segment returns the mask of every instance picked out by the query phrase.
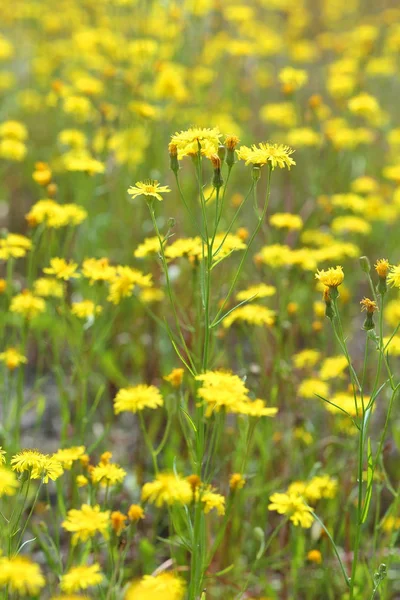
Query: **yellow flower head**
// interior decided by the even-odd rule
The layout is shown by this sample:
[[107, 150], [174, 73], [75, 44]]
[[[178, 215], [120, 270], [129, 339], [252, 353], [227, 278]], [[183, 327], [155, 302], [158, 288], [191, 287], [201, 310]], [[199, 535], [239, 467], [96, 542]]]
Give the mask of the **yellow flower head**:
[[111, 514], [111, 525], [113, 530], [117, 536], [121, 535], [121, 534], [124, 529], [126, 525], [127, 517], [128, 516], [119, 511], [113, 511]]
[[128, 512], [128, 517], [130, 521], [135, 522], [144, 519], [144, 511], [142, 507], [138, 505], [134, 504], [133, 504], [129, 507]]
[[201, 128], [195, 127], [179, 133], [175, 133], [171, 138], [171, 144], [176, 147], [179, 160], [186, 156], [196, 156], [199, 152], [208, 158], [213, 154], [217, 153], [220, 140], [221, 134], [218, 128]]
[[103, 576], [100, 570], [100, 565], [97, 563], [89, 566], [84, 565], [70, 568], [62, 577], [60, 585], [62, 591], [69, 593], [77, 592], [79, 591], [88, 589], [89, 587], [96, 586], [102, 582]]
[[83, 261], [82, 266], [82, 273], [83, 277], [88, 278], [91, 286], [98, 281], [111, 281], [114, 277], [116, 273], [116, 267], [110, 265], [108, 258], [102, 258], [98, 259], [92, 258], [88, 258]]
[[73, 534], [72, 541], [74, 545], [80, 541], [84, 542], [93, 537], [98, 533], [102, 534], [106, 539], [108, 536], [108, 529], [110, 522], [110, 511], [101, 511], [100, 506], [97, 505], [92, 507], [84, 503], [80, 509], [72, 509], [68, 511], [66, 520], [62, 523], [62, 527]]
[[164, 600], [183, 600], [185, 596], [185, 584], [184, 580], [174, 574], [166, 572], [162, 572], [157, 575], [146, 575], [139, 581], [131, 584], [126, 593], [125, 600], [158, 600], [161, 598]]
[[19, 486], [18, 480], [13, 472], [4, 466], [0, 465], [0, 498], [3, 496], [13, 496], [16, 492]]
[[142, 491], [142, 501], [151, 503], [158, 507], [165, 505], [172, 505], [176, 503], [181, 504], [189, 504], [193, 498], [192, 488], [187, 479], [173, 473], [164, 472], [157, 475], [155, 480], [144, 484]]
[[23, 450], [12, 457], [11, 462], [12, 469], [20, 473], [25, 472], [29, 472], [31, 479], [36, 479], [43, 478], [43, 483], [48, 483], [49, 479], [55, 480], [63, 474], [63, 468], [56, 458], [52, 455], [43, 454], [37, 450], [33, 449], [26, 449], [28, 450]]
[[389, 273], [387, 277], [387, 282], [393, 286], [394, 287], [400, 288], [400, 265], [396, 265], [398, 266], [391, 266], [390, 269]]
[[113, 276], [109, 282], [109, 294], [107, 298], [108, 301], [114, 304], [119, 304], [123, 298], [130, 297], [134, 290], [135, 286], [142, 288], [152, 288], [151, 274], [144, 275], [141, 271], [127, 266], [121, 266], [121, 265], [116, 268]]
[[34, 293], [38, 296], [46, 298], [47, 297], [62, 298], [64, 291], [62, 282], [54, 278], [39, 278], [34, 281], [33, 287]]
[[265, 143], [261, 143], [257, 146], [252, 144], [251, 148], [242, 145], [237, 152], [238, 157], [240, 160], [244, 160], [246, 165], [251, 164], [259, 166], [269, 164], [273, 170], [275, 167], [291, 169], [289, 168], [297, 163], [290, 156], [295, 151], [287, 146], [267, 142]]
[[12, 371], [16, 369], [21, 364], [27, 364], [27, 358], [23, 355], [15, 348], [9, 347], [4, 352], [0, 353], [0, 361], [5, 363], [7, 368]]
[[321, 564], [322, 562], [322, 555], [320, 551], [316, 549], [312, 549], [314, 550], [310, 550], [307, 554], [307, 560], [309, 560], [309, 561], [317, 564]]
[[104, 486], [115, 485], [121, 483], [124, 479], [126, 475], [126, 471], [118, 465], [113, 463], [105, 464], [100, 463], [91, 470], [91, 478], [94, 484], [99, 483]]
[[231, 490], [235, 490], [242, 489], [244, 486], [246, 482], [243, 476], [239, 473], [233, 473], [230, 478], [229, 484]]
[[61, 279], [65, 281], [68, 281], [73, 278], [79, 278], [80, 274], [76, 272], [78, 264], [72, 261], [68, 262], [62, 258], [56, 257], [50, 260], [50, 267], [44, 268], [43, 270], [45, 274], [54, 275], [57, 279]]
[[212, 488], [213, 487], [208, 486], [203, 489], [202, 490], [199, 486], [196, 490], [195, 495], [196, 502], [200, 501], [203, 506], [204, 513], [207, 514], [213, 510], [216, 510], [217, 514], [221, 516], [225, 515], [225, 497], [218, 493]]
[[164, 401], [159, 391], [155, 386], [142, 384], [136, 386], [120, 389], [114, 399], [114, 409], [115, 415], [126, 411], [135, 413], [141, 411], [146, 408], [155, 409], [163, 405]]
[[298, 215], [287, 213], [276, 213], [270, 217], [270, 224], [274, 227], [280, 229], [285, 228], [291, 230], [300, 230], [303, 226], [303, 222], [300, 216]]
[[378, 275], [381, 279], [385, 279], [387, 277], [390, 267], [389, 261], [386, 259], [378, 259], [375, 264], [375, 269]]
[[272, 511], [276, 511], [280, 514], [286, 515], [291, 520], [295, 526], [300, 526], [304, 528], [310, 528], [315, 518], [311, 515], [312, 509], [308, 506], [305, 503], [300, 496], [294, 494], [278, 493], [274, 493], [270, 498], [270, 503], [268, 506], [268, 510]]
[[324, 286], [336, 288], [343, 282], [344, 278], [343, 268], [340, 265], [335, 268], [330, 268], [327, 270], [321, 270], [316, 272], [315, 278], [319, 280]]
[[183, 378], [184, 373], [184, 369], [182, 368], [175, 368], [166, 376], [164, 376], [164, 380], [170, 383], [173, 387], [177, 388], [181, 385]]
[[24, 290], [22, 293], [17, 295], [12, 299], [10, 307], [10, 311], [21, 315], [28, 320], [30, 320], [42, 313], [45, 312], [46, 305], [43, 299], [39, 297], [34, 296], [29, 290]]
[[16, 555], [11, 558], [0, 557], [0, 587], [4, 587], [8, 586], [8, 591], [17, 594], [24, 596], [37, 596], [42, 588], [45, 586], [45, 580], [42, 574], [40, 567], [29, 559], [20, 555]]
[[61, 464], [64, 469], [70, 470], [74, 462], [78, 461], [85, 453], [85, 446], [79, 446], [77, 447], [72, 447], [68, 448], [60, 449], [53, 455], [56, 460]]
[[379, 309], [376, 302], [371, 300], [368, 298], [364, 297], [360, 302], [362, 309], [360, 310], [364, 311], [364, 309], [367, 313], [372, 314]]
[[93, 301], [89, 300], [83, 300], [79, 302], [73, 302], [71, 306], [71, 313], [76, 316], [80, 319], [88, 319], [94, 317], [102, 312], [102, 306], [96, 305]]
[[162, 186], [155, 180], [146, 180], [143, 182], [136, 182], [135, 186], [131, 186], [128, 190], [128, 194], [135, 198], [143, 195], [149, 198], [154, 198], [160, 201], [164, 200], [163, 199], [161, 194], [168, 193], [172, 190], [167, 186]]

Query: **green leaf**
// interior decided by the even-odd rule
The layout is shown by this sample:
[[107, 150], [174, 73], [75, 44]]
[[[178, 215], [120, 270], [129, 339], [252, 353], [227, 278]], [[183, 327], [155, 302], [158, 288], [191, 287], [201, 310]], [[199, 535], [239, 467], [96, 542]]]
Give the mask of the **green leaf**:
[[188, 413], [181, 407], [180, 406], [180, 410], [183, 412], [187, 419], [189, 423], [193, 429], [194, 432], [197, 433], [197, 429], [193, 421]]

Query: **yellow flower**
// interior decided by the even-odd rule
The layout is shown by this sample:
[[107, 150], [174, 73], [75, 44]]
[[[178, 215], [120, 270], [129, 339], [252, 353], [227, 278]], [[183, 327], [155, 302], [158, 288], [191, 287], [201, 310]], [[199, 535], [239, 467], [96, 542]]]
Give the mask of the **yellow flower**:
[[306, 505], [300, 496], [294, 494], [278, 493], [274, 493], [270, 498], [270, 503], [268, 506], [268, 510], [272, 511], [276, 511], [280, 514], [286, 515], [293, 522], [295, 526], [300, 526], [304, 528], [310, 528], [314, 520], [314, 518], [311, 513], [312, 509]]
[[262, 106], [260, 110], [260, 116], [261, 120], [267, 123], [271, 123], [283, 128], [291, 128], [297, 125], [298, 120], [294, 104], [290, 102], [283, 102], [279, 103], [272, 103]]
[[276, 292], [276, 287], [272, 286], [263, 283], [251, 286], [246, 289], [241, 291], [236, 294], [236, 300], [241, 301], [247, 300], [248, 301], [251, 299], [268, 297], [273, 296]]
[[109, 264], [109, 258], [103, 258], [97, 259], [93, 258], [89, 258], [84, 260], [82, 264], [82, 273], [83, 277], [88, 278], [91, 286], [98, 281], [111, 281], [114, 277], [116, 273], [116, 267]]
[[96, 305], [93, 301], [89, 300], [83, 300], [81, 301], [72, 303], [71, 308], [71, 313], [81, 319], [87, 319], [92, 318], [102, 312], [102, 306]]
[[128, 190], [128, 194], [135, 198], [143, 195], [150, 198], [154, 198], [160, 201], [164, 200], [163, 199], [161, 194], [168, 193], [172, 190], [167, 186], [162, 186], [155, 180], [146, 180], [143, 182], [140, 181], [136, 182], [135, 186], [131, 186]]
[[141, 519], [144, 519], [144, 511], [142, 507], [138, 505], [134, 504], [133, 504], [129, 507], [128, 512], [128, 517], [130, 521], [135, 522]]
[[9, 233], [6, 237], [0, 240], [0, 260], [7, 260], [10, 258], [21, 258], [25, 256], [27, 252], [32, 249], [32, 243], [30, 239], [22, 235], [17, 234]]
[[142, 384], [136, 386], [120, 389], [114, 399], [114, 410], [115, 414], [127, 411], [135, 413], [146, 408], [155, 409], [163, 405], [164, 401], [159, 391], [155, 386]]
[[16, 492], [19, 486], [18, 480], [15, 475], [12, 471], [5, 467], [0, 465], [0, 497], [5, 496], [3, 495], [9, 496], [13, 496]]
[[361, 218], [353, 215], [349, 215], [347, 216], [337, 217], [331, 221], [331, 228], [333, 232], [338, 233], [349, 232], [356, 233], [364, 235], [368, 235], [371, 231], [371, 226], [368, 222]]
[[282, 88], [284, 93], [291, 93], [303, 87], [307, 83], [308, 79], [308, 75], [306, 71], [301, 69], [297, 69], [290, 67], [284, 67], [279, 73], [279, 80], [282, 84]]
[[234, 412], [256, 418], [264, 416], [271, 417], [275, 417], [278, 411], [277, 407], [270, 407], [266, 406], [264, 400], [258, 399], [252, 400], [248, 399], [246, 402], [242, 402], [238, 403], [236, 407]]
[[155, 480], [144, 484], [141, 497], [143, 502], [147, 501], [158, 507], [165, 505], [172, 505], [176, 503], [183, 504], [189, 504], [193, 498], [192, 488], [188, 480], [173, 473], [164, 472], [157, 475]]
[[[320, 359], [321, 353], [320, 351], [312, 349], [305, 349], [292, 356], [294, 365], [297, 369], [301, 369], [309, 367], [313, 367], [318, 361]], [[325, 314], [325, 306], [323, 306], [323, 314]]]
[[391, 266], [390, 269], [389, 273], [387, 277], [387, 282], [393, 286], [399, 288], [400, 288], [400, 265], [396, 265], [398, 266]]
[[378, 259], [375, 264], [375, 269], [377, 273], [380, 278], [384, 279], [387, 277], [390, 267], [389, 261], [386, 259]]
[[345, 368], [348, 366], [348, 362], [345, 356], [339, 355], [341, 356], [330, 357], [325, 359], [322, 364], [319, 374], [320, 378], [324, 381], [331, 379], [335, 379], [340, 377]]
[[60, 449], [53, 455], [56, 460], [61, 464], [64, 469], [70, 470], [74, 462], [80, 459], [85, 453], [85, 446], [80, 446], [78, 447], [72, 447], [68, 448]]
[[143, 243], [139, 244], [139, 245], [134, 252], [134, 256], [137, 258], [144, 258], [150, 255], [156, 254], [160, 252], [160, 242], [157, 236], [149, 238], [146, 238]]
[[45, 580], [42, 574], [40, 567], [29, 559], [16, 554], [13, 558], [0, 557], [0, 586], [4, 587], [8, 586], [8, 592], [29, 596], [37, 596], [42, 588], [45, 586]]
[[145, 575], [140, 581], [132, 583], [129, 587], [124, 600], [158, 600], [162, 598], [164, 600], [183, 600], [185, 596], [185, 582], [179, 577], [171, 573], [164, 572], [157, 575]]
[[343, 282], [344, 278], [343, 268], [340, 265], [335, 268], [330, 268], [327, 270], [318, 270], [316, 274], [315, 273], [315, 278], [319, 280], [324, 286], [336, 288]]
[[85, 172], [90, 175], [93, 175], [97, 173], [102, 173], [105, 171], [105, 167], [103, 163], [96, 159], [85, 149], [81, 149], [77, 150], [72, 150], [64, 155], [63, 162], [65, 169], [72, 172]]
[[328, 396], [329, 392], [329, 388], [327, 384], [319, 379], [312, 378], [308, 378], [303, 380], [298, 389], [298, 395], [304, 398], [313, 398], [317, 395], [324, 397]]
[[21, 315], [28, 320], [30, 320], [42, 313], [45, 312], [46, 305], [43, 299], [35, 296], [28, 290], [24, 290], [22, 293], [17, 295], [11, 300], [10, 311]]
[[66, 520], [62, 523], [62, 527], [73, 534], [72, 541], [73, 545], [77, 544], [80, 541], [84, 542], [93, 537], [98, 533], [107, 538], [108, 536], [108, 529], [110, 522], [110, 511], [101, 511], [100, 506], [96, 505], [92, 507], [84, 503], [80, 509], [72, 509], [68, 511]]
[[162, 302], [165, 297], [163, 290], [154, 288], [148, 288], [140, 291], [139, 296], [140, 300], [146, 304], [157, 302]]
[[35, 170], [32, 175], [33, 180], [40, 185], [47, 185], [50, 183], [52, 176], [52, 172], [48, 164], [41, 162], [36, 162], [35, 165]]
[[105, 464], [100, 464], [92, 469], [90, 474], [92, 479], [93, 483], [100, 483], [104, 486], [115, 485], [122, 482], [126, 475], [126, 471], [118, 465], [113, 463]]
[[362, 308], [361, 310], [364, 311], [364, 309], [367, 313], [372, 314], [377, 310], [378, 310], [378, 307], [376, 302], [371, 300], [370, 299], [365, 297], [365, 298], [360, 301]]
[[22, 123], [18, 121], [9, 120], [11, 121], [6, 121], [0, 124], [0, 138], [6, 137], [7, 138], [11, 138], [17, 140], [22, 141], [26, 140], [28, 136], [28, 132], [26, 126]]
[[196, 156], [199, 152], [208, 158], [213, 154], [217, 153], [220, 140], [221, 134], [218, 128], [201, 128], [196, 127], [174, 134], [171, 138], [171, 144], [176, 146], [179, 160], [186, 156]]
[[177, 388], [181, 385], [183, 378], [184, 373], [184, 369], [182, 368], [175, 368], [166, 376], [164, 376], [164, 380], [170, 383], [173, 387]]
[[61, 279], [65, 281], [68, 281], [73, 278], [79, 278], [80, 274], [76, 272], [78, 264], [72, 261], [68, 262], [65, 259], [56, 257], [50, 260], [50, 267], [44, 268], [43, 270], [45, 274], [54, 275], [57, 279]]
[[348, 105], [350, 111], [355, 114], [366, 118], [369, 120], [376, 120], [376, 118], [380, 116], [381, 110], [377, 99], [373, 96], [364, 92], [363, 92], [349, 100]]
[[14, 370], [21, 364], [27, 364], [27, 358], [23, 355], [15, 348], [9, 347], [4, 352], [0, 353], [0, 361], [5, 363], [5, 364], [10, 371]]
[[17, 140], [12, 139], [8, 138], [0, 139], [0, 158], [7, 160], [19, 162], [25, 158], [27, 151], [25, 144]]
[[70, 568], [61, 578], [60, 587], [63, 592], [71, 593], [87, 589], [90, 587], [98, 585], [103, 581], [103, 575], [100, 571], [100, 565], [97, 563], [89, 566], [84, 565]]
[[75, 204], [69, 204], [61, 205], [50, 199], [43, 199], [34, 204], [26, 216], [29, 225], [33, 227], [41, 223], [45, 223], [47, 227], [56, 229], [70, 225], [73, 226], [79, 225], [87, 216], [86, 210], [82, 207]]
[[12, 469], [20, 473], [25, 471], [29, 472], [31, 479], [37, 479], [42, 478], [44, 483], [48, 483], [49, 479], [55, 480], [63, 474], [63, 469], [61, 465], [54, 456], [43, 454], [36, 450], [23, 450], [12, 457], [11, 462]]
[[141, 271], [125, 266], [117, 266], [114, 275], [109, 282], [109, 293], [107, 300], [115, 304], [119, 304], [123, 298], [131, 296], [133, 292], [135, 285], [144, 288], [150, 288], [152, 285], [151, 274], [144, 275]]
[[225, 409], [228, 412], [247, 415], [251, 417], [272, 416], [276, 415], [278, 409], [271, 407], [266, 407], [264, 401], [260, 399], [252, 400], [249, 396], [249, 391], [239, 377], [229, 372], [221, 371], [207, 371], [206, 373], [196, 376], [196, 380], [201, 382], [198, 391], [198, 397], [202, 399], [207, 404], [206, 413], [206, 417], [212, 416], [213, 412], [218, 412]]
[[271, 225], [279, 229], [284, 228], [291, 230], [300, 230], [303, 226], [303, 222], [300, 216], [288, 213], [276, 213], [271, 216], [269, 220]]
[[321, 564], [322, 562], [322, 555], [320, 551], [316, 549], [312, 549], [314, 550], [310, 550], [307, 554], [307, 559], [311, 562], [318, 564]]
[[238, 490], [243, 488], [246, 482], [243, 476], [239, 473], [233, 473], [230, 478], [229, 484], [231, 490]]
[[296, 164], [290, 155], [295, 151], [286, 146], [267, 142], [265, 143], [261, 143], [257, 146], [253, 145], [249, 148], [245, 146], [241, 146], [237, 152], [238, 157], [240, 160], [244, 160], [246, 165], [251, 164], [261, 166], [269, 163], [272, 169], [277, 167], [290, 169], [290, 167]]
[[49, 297], [62, 298], [64, 291], [63, 284], [55, 278], [40, 278], [35, 280], [33, 284], [33, 289], [34, 293], [38, 296], [45, 297]]
[[223, 327], [228, 328], [237, 321], [244, 322], [250, 325], [271, 327], [275, 321], [275, 312], [267, 307], [254, 303], [239, 306], [239, 307], [232, 311], [223, 321]]
[[195, 496], [196, 501], [200, 501], [203, 505], [203, 509], [205, 514], [207, 514], [215, 509], [217, 511], [218, 515], [223, 516], [225, 513], [225, 497], [220, 494], [216, 493], [210, 486], [205, 489], [201, 489], [197, 488]]
[[113, 530], [117, 536], [121, 535], [122, 531], [124, 530], [126, 525], [127, 515], [124, 514], [119, 511], [113, 511], [111, 514], [111, 525]]

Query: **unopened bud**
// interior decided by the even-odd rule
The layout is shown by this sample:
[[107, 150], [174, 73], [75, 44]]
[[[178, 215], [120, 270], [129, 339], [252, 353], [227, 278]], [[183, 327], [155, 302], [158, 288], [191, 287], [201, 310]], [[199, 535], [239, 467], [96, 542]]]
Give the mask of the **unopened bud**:
[[226, 154], [226, 147], [222, 144], [220, 144], [218, 148], [218, 155], [222, 163], [224, 161]]
[[361, 268], [365, 273], [369, 273], [371, 268], [370, 262], [367, 256], [361, 256], [359, 260]]
[[168, 147], [170, 159], [170, 169], [174, 172], [175, 176], [179, 170], [179, 164], [177, 152], [177, 147], [174, 143], [170, 143]]
[[334, 311], [332, 305], [331, 293], [333, 288], [325, 288], [323, 294], [323, 299], [325, 303], [325, 313], [326, 317], [330, 319], [332, 322], [334, 315]]
[[255, 165], [252, 170], [252, 178], [255, 183], [257, 183], [259, 180], [261, 176], [261, 169], [260, 167]]
[[225, 140], [225, 144], [227, 151], [226, 162], [229, 168], [232, 168], [235, 163], [235, 149], [240, 140], [237, 136], [231, 135], [232, 136], [227, 136]]

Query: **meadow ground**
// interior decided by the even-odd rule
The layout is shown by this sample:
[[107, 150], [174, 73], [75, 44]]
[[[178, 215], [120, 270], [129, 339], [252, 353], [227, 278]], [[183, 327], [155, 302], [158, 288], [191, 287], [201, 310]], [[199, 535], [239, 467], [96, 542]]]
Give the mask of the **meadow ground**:
[[51, 600], [392, 600], [400, 598], [400, 411], [400, 263], [400, 9], [396, 0], [179, 0], [21, 0], [0, 3], [0, 597], [5, 600], [24, 598]]

